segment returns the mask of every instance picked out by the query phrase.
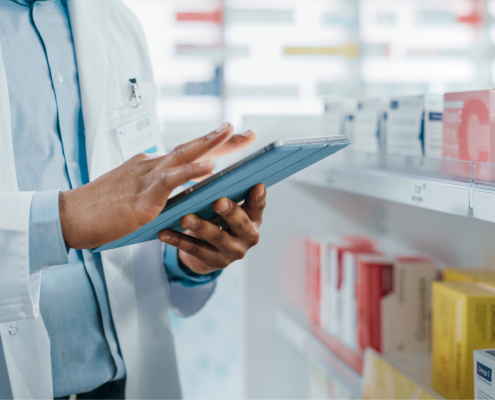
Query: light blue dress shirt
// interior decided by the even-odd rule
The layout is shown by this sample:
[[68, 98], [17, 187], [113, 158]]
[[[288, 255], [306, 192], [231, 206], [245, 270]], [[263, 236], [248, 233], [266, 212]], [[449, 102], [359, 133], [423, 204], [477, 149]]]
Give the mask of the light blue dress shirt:
[[[72, 250], [68, 253], [63, 240], [59, 217], [58, 198], [59, 192], [80, 186], [88, 182], [84, 131], [76, 61], [66, 3], [60, 0], [0, 0], [0, 42], [8, 83], [17, 178], [20, 191], [36, 191], [31, 207], [30, 248], [31, 272], [43, 268], [40, 302], [40, 311], [50, 338], [54, 389], [54, 397], [90, 391], [107, 382], [125, 377], [125, 368], [112, 319], [100, 256], [92, 256], [88, 251]], [[190, 286], [211, 282], [220, 274], [198, 275], [178, 264], [177, 249], [167, 245], [164, 258], [169, 279]]]

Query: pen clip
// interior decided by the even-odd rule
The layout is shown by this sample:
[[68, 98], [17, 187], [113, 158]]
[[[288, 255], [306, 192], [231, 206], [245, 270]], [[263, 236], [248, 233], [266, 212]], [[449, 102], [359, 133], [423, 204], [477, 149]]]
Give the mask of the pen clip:
[[130, 98], [131, 108], [135, 108], [139, 107], [141, 97], [138, 92], [138, 85], [137, 80], [136, 78], [133, 78], [129, 79], [129, 85], [131, 88], [131, 94]]

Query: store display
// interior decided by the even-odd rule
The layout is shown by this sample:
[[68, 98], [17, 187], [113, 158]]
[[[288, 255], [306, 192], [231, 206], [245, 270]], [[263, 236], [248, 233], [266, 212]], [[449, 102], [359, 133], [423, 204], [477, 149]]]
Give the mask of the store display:
[[495, 389], [493, 377], [493, 372], [495, 369], [495, 349], [486, 349], [482, 350], [477, 350], [473, 352], [474, 368], [474, 375], [475, 397], [476, 400], [491, 400], [495, 398]]
[[440, 158], [442, 155], [442, 125], [443, 97], [440, 95], [427, 94], [415, 96], [403, 96], [393, 97], [389, 99], [385, 121], [386, 143], [385, 147], [386, 153], [393, 154], [398, 154], [418, 157], [423, 156], [435, 158]]
[[376, 153], [382, 151], [385, 138], [383, 119], [385, 107], [384, 101], [380, 99], [363, 99], [358, 102], [357, 110], [354, 115], [352, 127], [352, 142], [351, 146], [352, 150]]
[[495, 290], [488, 290], [477, 283], [459, 282], [434, 282], [432, 293], [432, 381], [433, 389], [445, 397], [451, 399], [474, 399], [473, 358], [473, 350], [495, 347], [495, 337], [493, 331], [495, 324]]
[[364, 350], [369, 347], [383, 354], [408, 353], [428, 353], [430, 346], [430, 322], [431, 286], [436, 277], [435, 264], [430, 260], [423, 257], [401, 257], [389, 258], [377, 256], [357, 255], [358, 275], [357, 292], [358, 310], [358, 339], [359, 347]]

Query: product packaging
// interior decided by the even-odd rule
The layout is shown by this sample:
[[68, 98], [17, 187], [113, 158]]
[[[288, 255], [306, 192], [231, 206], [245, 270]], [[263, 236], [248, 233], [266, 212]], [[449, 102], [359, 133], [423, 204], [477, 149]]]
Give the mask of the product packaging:
[[332, 136], [345, 134], [345, 126], [349, 116], [354, 114], [356, 109], [357, 103], [355, 99], [339, 96], [325, 96], [323, 98], [325, 109], [322, 119], [321, 136]]
[[358, 250], [347, 250], [343, 252], [343, 271], [341, 288], [340, 293], [340, 322], [339, 337], [350, 349], [358, 350], [358, 328], [357, 317], [358, 313], [357, 298], [358, 266], [358, 260], [366, 255], [373, 256], [377, 256], [382, 254], [371, 249], [362, 249]]
[[352, 124], [352, 141], [351, 146], [352, 150], [366, 152], [377, 153], [383, 150], [384, 130], [383, 117], [384, 119], [385, 103], [380, 99], [366, 99], [358, 102], [357, 110], [354, 114]]
[[385, 121], [386, 130], [386, 153], [391, 154], [398, 154], [408, 156], [442, 158], [442, 126], [443, 96], [430, 94], [425, 95], [396, 97], [389, 99]]
[[364, 236], [344, 236], [337, 242], [328, 242], [328, 250], [327, 263], [323, 265], [321, 284], [321, 312], [320, 314], [322, 327], [328, 333], [335, 336], [339, 336], [341, 324], [341, 315], [342, 309], [341, 298], [341, 294], [344, 272], [344, 267], [343, 256], [346, 251], [359, 252], [372, 252], [375, 248], [375, 244], [373, 240]]
[[320, 272], [322, 256], [325, 250], [325, 242], [320, 238], [311, 236], [306, 238], [306, 300], [305, 308], [307, 317], [316, 324], [320, 324], [320, 301], [321, 297], [320, 292], [320, 286], [321, 272]]
[[443, 281], [466, 282], [472, 282], [470, 283], [479, 282], [492, 282], [495, 278], [495, 271], [485, 269], [471, 268], [445, 268], [442, 273], [443, 273]]
[[358, 274], [357, 291], [358, 313], [358, 329], [357, 333], [359, 348], [364, 351], [368, 346], [383, 354], [408, 353], [428, 353], [430, 348], [430, 320], [431, 286], [436, 277], [436, 271], [435, 266], [431, 260], [420, 256], [387, 258], [379, 256], [357, 255]]
[[[495, 159], [495, 89], [468, 92], [446, 93], [444, 97], [444, 106], [442, 152], [442, 158], [489, 163], [493, 163]], [[482, 168], [477, 172], [479, 180], [490, 179], [490, 170], [487, 165], [486, 169]], [[470, 165], [466, 164], [461, 169], [464, 175], [468, 176], [471, 172]]]
[[495, 349], [485, 349], [483, 350], [477, 350], [473, 352], [474, 364], [474, 375], [475, 397], [476, 400], [495, 400], [495, 382], [493, 378], [493, 373], [495, 370]]
[[432, 383], [433, 389], [445, 397], [451, 399], [474, 399], [473, 361], [473, 351], [483, 349], [495, 347], [495, 290], [477, 283], [461, 282], [434, 282], [432, 296]]

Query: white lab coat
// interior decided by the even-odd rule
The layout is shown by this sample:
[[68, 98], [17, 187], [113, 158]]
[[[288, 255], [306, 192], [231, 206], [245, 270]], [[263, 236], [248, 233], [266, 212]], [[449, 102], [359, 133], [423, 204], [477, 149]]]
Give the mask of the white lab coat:
[[[0, 49], [0, 339], [0, 398], [11, 393], [15, 399], [52, 398], [53, 394], [49, 338], [39, 311], [39, 300], [42, 272], [29, 275], [29, 228], [30, 208], [33, 192], [18, 192], [12, 137], [7, 82]], [[145, 36], [135, 16], [118, 0], [68, 0], [72, 28], [78, 67], [90, 179], [94, 179], [121, 164], [123, 160], [116, 136], [111, 134], [108, 117], [111, 112], [124, 106], [130, 95], [129, 78], [137, 78], [143, 96], [150, 100], [151, 124], [158, 130], [158, 122], [155, 110], [156, 95]], [[181, 398], [181, 393], [169, 317], [171, 305], [169, 284], [163, 265], [163, 253], [157, 240], [143, 244], [104, 252], [102, 257], [111, 308], [127, 374], [126, 398]], [[205, 303], [213, 290], [214, 284], [207, 288], [191, 289], [187, 296], [188, 307], [198, 309]], [[180, 310], [180, 301], [173, 305]]]

